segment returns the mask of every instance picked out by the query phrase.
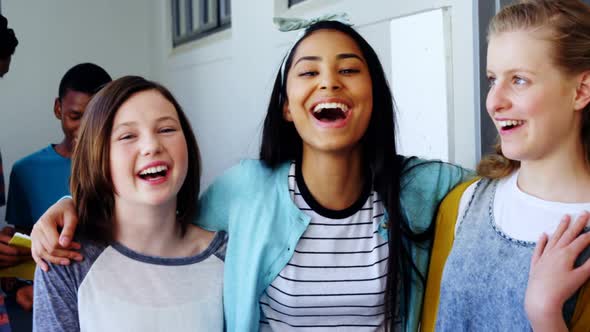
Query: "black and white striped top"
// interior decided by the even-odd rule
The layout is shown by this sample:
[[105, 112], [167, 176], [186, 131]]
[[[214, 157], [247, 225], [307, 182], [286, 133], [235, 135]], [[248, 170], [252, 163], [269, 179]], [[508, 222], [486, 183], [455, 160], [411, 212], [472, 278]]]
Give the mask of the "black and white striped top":
[[311, 217], [311, 222], [299, 241], [290, 262], [283, 269], [261, 297], [260, 304], [262, 312], [261, 331], [287, 331], [291, 330], [304, 331], [371, 331], [380, 330], [384, 315], [384, 298], [386, 283], [388, 248], [387, 241], [378, 234], [378, 224], [383, 215], [384, 207], [376, 192], [372, 192], [370, 182], [366, 185], [361, 196], [357, 202], [345, 210], [336, 211], [323, 208], [313, 198], [306, 187], [301, 174], [300, 166], [292, 163], [289, 177], [289, 189], [297, 206]]

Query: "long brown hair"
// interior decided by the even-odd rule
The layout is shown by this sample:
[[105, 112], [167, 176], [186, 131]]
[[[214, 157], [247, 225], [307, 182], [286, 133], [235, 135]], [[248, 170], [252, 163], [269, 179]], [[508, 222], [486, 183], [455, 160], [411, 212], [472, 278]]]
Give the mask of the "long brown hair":
[[[412, 230], [402, 211], [400, 199], [402, 173], [411, 171], [404, 168], [409, 161], [398, 155], [396, 150], [395, 103], [381, 63], [374, 49], [358, 32], [348, 25], [334, 21], [319, 21], [306, 29], [304, 34], [294, 46], [285, 60], [285, 74], [280, 69], [277, 74], [265, 118], [259, 157], [268, 167], [275, 168], [285, 162], [302, 159], [302, 140], [293, 123], [284, 120], [282, 110], [287, 97], [286, 90], [287, 76], [292, 65], [293, 57], [300, 43], [316, 31], [325, 30], [334, 30], [345, 34], [355, 41], [367, 63], [372, 83], [373, 109], [369, 125], [360, 143], [363, 150], [363, 166], [371, 172], [374, 190], [383, 198], [383, 203], [388, 215], [388, 241], [389, 253], [387, 263], [387, 270], [384, 311], [385, 319], [384, 323], [386, 331], [394, 331], [399, 321], [405, 324], [411, 314], [409, 306], [410, 300], [410, 291], [412, 287], [424, 287], [425, 278], [418, 269], [411, 255], [411, 245], [420, 244], [432, 237], [432, 229], [417, 233]], [[412, 284], [417, 280], [423, 284], [419, 285]]]
[[[491, 20], [488, 32], [488, 40], [496, 34], [513, 31], [524, 30], [534, 33], [551, 44], [552, 51], [549, 55], [553, 63], [566, 75], [573, 75], [590, 70], [590, 7], [579, 0], [523, 0], [516, 4], [505, 7]], [[477, 170], [480, 175], [491, 178], [500, 178], [508, 175], [520, 167], [520, 162], [506, 158], [503, 154], [500, 142], [495, 145], [496, 153], [484, 157], [478, 165]], [[590, 161], [590, 103], [582, 111], [582, 126], [580, 134], [586, 157], [586, 162]]]
[[79, 233], [82, 237], [107, 243], [113, 240], [114, 233], [114, 195], [115, 189], [112, 182], [110, 167], [110, 140], [114, 118], [121, 105], [135, 94], [144, 91], [154, 90], [158, 92], [174, 106], [177, 111], [183, 133], [187, 142], [188, 158], [188, 168], [186, 177], [177, 196], [177, 220], [181, 223], [182, 235], [194, 217], [200, 185], [201, 166], [198, 145], [189, 122], [181, 107], [169, 91], [159, 84], [137, 76], [125, 76], [108, 84], [92, 98], [83, 117], [79, 133], [79, 138], [73, 155], [70, 188], [77, 210], [78, 217], [80, 222]]

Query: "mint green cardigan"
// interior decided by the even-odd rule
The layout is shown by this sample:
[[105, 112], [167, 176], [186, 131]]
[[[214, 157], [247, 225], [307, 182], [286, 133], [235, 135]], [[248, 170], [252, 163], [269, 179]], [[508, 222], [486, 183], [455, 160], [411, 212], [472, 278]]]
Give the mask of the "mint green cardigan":
[[[200, 198], [198, 219], [194, 222], [204, 228], [215, 230], [225, 230], [230, 235], [225, 259], [224, 296], [225, 323], [227, 331], [258, 331], [261, 314], [259, 300], [262, 294], [289, 261], [298, 242], [310, 222], [310, 218], [295, 206], [288, 191], [288, 174], [290, 163], [285, 163], [274, 170], [267, 167], [259, 160], [245, 160], [230, 169], [213, 183]], [[415, 158], [405, 159], [405, 165], [401, 183], [401, 198], [402, 212], [414, 232], [427, 230], [433, 222], [439, 203], [452, 188], [469, 177], [471, 173], [457, 166], [439, 162], [429, 162]], [[407, 321], [402, 322], [405, 331], [417, 331], [422, 307], [424, 287], [416, 274], [410, 292], [411, 296]], [[422, 275], [426, 275], [429, 262], [430, 242], [419, 246], [411, 246], [410, 251], [415, 263]], [[387, 239], [387, 214], [380, 221], [379, 233]]]

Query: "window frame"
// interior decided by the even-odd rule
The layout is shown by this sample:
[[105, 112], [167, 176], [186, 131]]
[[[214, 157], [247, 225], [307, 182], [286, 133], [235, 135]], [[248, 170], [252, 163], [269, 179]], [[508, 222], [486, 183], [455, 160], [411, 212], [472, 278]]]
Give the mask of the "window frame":
[[288, 0], [288, 8], [290, 8], [295, 5], [296, 5], [305, 1], [306, 0]]
[[[231, 27], [231, 0], [170, 0], [172, 31], [172, 43], [173, 49], [177, 47], [202, 38]], [[193, 17], [195, 5], [199, 8], [198, 28], [194, 27], [195, 18]], [[214, 14], [210, 21], [209, 19], [209, 14]], [[213, 5], [213, 10], [208, 7]]]

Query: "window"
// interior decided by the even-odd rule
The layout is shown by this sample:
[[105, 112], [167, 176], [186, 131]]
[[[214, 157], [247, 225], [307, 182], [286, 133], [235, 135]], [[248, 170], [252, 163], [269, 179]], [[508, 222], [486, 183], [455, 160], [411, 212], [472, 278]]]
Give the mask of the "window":
[[172, 39], [174, 47], [203, 37], [231, 26], [231, 11], [230, 0], [171, 0], [172, 26]]
[[292, 6], [302, 2], [306, 0], [288, 0], [288, 7], [292, 7]]

